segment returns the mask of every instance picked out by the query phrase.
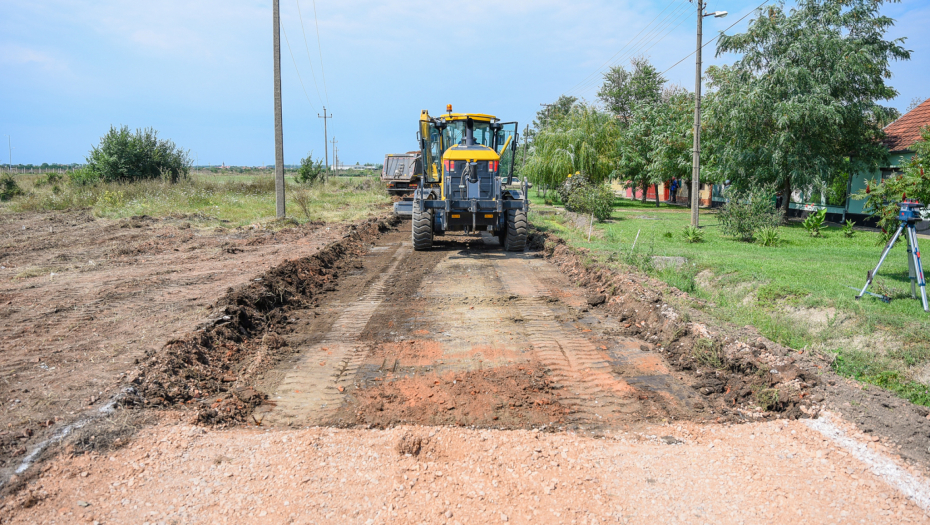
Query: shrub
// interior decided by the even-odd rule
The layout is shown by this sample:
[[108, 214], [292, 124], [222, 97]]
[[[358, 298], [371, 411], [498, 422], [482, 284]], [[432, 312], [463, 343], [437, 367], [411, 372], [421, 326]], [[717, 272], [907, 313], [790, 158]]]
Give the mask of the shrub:
[[87, 169], [105, 182], [127, 182], [141, 180], [162, 178], [171, 182], [188, 178], [192, 163], [188, 152], [180, 149], [172, 141], [158, 139], [156, 130], [149, 128], [131, 133], [127, 125], [118, 129], [112, 126], [109, 131], [101, 140], [99, 146], [94, 147], [87, 159]]
[[780, 239], [778, 228], [767, 226], [760, 229], [756, 238], [757, 243], [763, 246], [769, 247], [777, 245]]
[[854, 229], [853, 228], [855, 224], [851, 219], [847, 219], [842, 227], [842, 230], [845, 237], [849, 238], [853, 237], [854, 233]]
[[686, 226], [682, 233], [686, 241], [690, 243], [698, 243], [703, 242], [704, 238], [704, 231], [697, 227], [690, 225]]
[[578, 211], [576, 210], [572, 210], [569, 206], [569, 201], [572, 194], [579, 189], [591, 186], [589, 179], [579, 172], [577, 172], [573, 175], [569, 175], [567, 179], [562, 184], [558, 189], [557, 192], [561, 201], [569, 211]]
[[71, 172], [68, 174], [71, 184], [77, 186], [86, 186], [94, 184], [100, 181], [100, 175], [86, 168], [82, 168]]
[[820, 230], [825, 226], [823, 226], [826, 214], [826, 210], [825, 208], [819, 211], [811, 213], [803, 222], [802, 225], [812, 237], [816, 237], [820, 236]]
[[610, 218], [613, 207], [613, 203], [616, 197], [611, 187], [607, 184], [602, 184], [598, 185], [588, 185], [577, 188], [572, 192], [566, 204], [566, 209], [580, 213], [593, 215], [599, 221], [604, 221]]
[[718, 216], [722, 231], [726, 234], [747, 242], [752, 242], [757, 232], [764, 228], [775, 228], [782, 222], [782, 214], [775, 207], [775, 203], [771, 191], [763, 189], [754, 191], [733, 194], [731, 198], [724, 206]]
[[17, 183], [13, 175], [8, 173], [0, 176], [0, 201], [6, 201], [11, 199], [16, 196], [21, 195], [24, 193]]
[[325, 180], [326, 170], [322, 159], [313, 160], [311, 151], [307, 157], [301, 159], [300, 167], [297, 174], [296, 181], [303, 184], [315, 184]]
[[40, 187], [48, 185], [56, 185], [63, 179], [63, 175], [53, 172], [49, 172], [44, 175], [40, 177], [36, 180], [34, 184], [36, 187]]

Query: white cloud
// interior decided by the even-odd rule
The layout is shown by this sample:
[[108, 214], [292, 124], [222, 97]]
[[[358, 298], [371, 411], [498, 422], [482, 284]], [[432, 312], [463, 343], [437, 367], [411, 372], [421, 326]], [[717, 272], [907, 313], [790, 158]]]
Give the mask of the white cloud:
[[63, 71], [67, 69], [66, 64], [62, 61], [43, 51], [15, 44], [0, 44], [0, 64], [4, 64], [20, 66], [36, 66], [41, 69], [47, 71]]

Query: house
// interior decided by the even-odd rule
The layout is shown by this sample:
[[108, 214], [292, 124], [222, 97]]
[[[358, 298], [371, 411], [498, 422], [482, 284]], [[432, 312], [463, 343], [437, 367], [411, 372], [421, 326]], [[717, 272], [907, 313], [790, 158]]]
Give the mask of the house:
[[[911, 148], [917, 142], [921, 140], [920, 130], [926, 126], [930, 126], [930, 98], [917, 107], [907, 113], [885, 128], [886, 138], [884, 142], [889, 151], [889, 158], [885, 166], [871, 172], [860, 173], [851, 178], [849, 188], [849, 196], [865, 189], [869, 181], [888, 178], [901, 169], [915, 153]], [[850, 214], [868, 215], [864, 208], [865, 201], [847, 198], [846, 212]]]

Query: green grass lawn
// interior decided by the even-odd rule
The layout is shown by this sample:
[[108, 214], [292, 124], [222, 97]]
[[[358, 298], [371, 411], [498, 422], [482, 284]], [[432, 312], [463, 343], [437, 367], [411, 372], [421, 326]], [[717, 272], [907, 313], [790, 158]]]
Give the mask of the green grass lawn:
[[[739, 241], [722, 234], [714, 210], [701, 210], [701, 225], [705, 235], [702, 243], [688, 243], [682, 234], [691, 217], [687, 208], [618, 199], [610, 222], [596, 223], [591, 241], [587, 242], [587, 229], [581, 229], [559, 214], [547, 214], [541, 199], [534, 199], [530, 220], [538, 229], [553, 232], [576, 246], [589, 248], [598, 260], [612, 264], [631, 263], [713, 306], [692, 303], [716, 318], [739, 325], [753, 325], [771, 339], [796, 349], [805, 348], [837, 356], [834, 365], [842, 374], [887, 387], [916, 402], [930, 406], [928, 387], [915, 380], [925, 375], [930, 358], [930, 314], [923, 312], [920, 301], [910, 299], [905, 247], [901, 243], [893, 249], [870, 290], [894, 297], [889, 305], [869, 296], [857, 302], [850, 286], [862, 288], [868, 271], [876, 265], [882, 249], [877, 232], [857, 231], [852, 238], [845, 237], [839, 226], [824, 229], [820, 238], [812, 238], [798, 222], [780, 228], [781, 241], [773, 248]], [[685, 257], [688, 263], [683, 268], [656, 270], [652, 256]], [[638, 233], [635, 252], [632, 245]]]

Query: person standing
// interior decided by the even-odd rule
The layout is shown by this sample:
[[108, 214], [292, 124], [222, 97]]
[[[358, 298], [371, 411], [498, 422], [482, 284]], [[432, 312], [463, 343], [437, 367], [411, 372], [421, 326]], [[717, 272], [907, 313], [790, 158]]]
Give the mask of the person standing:
[[677, 178], [673, 177], [670, 184], [670, 194], [668, 202], [672, 203], [676, 202], [676, 198], [678, 187], [679, 189], [680, 184]]

